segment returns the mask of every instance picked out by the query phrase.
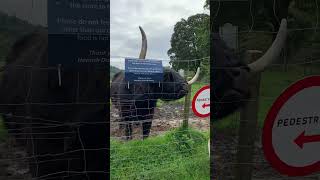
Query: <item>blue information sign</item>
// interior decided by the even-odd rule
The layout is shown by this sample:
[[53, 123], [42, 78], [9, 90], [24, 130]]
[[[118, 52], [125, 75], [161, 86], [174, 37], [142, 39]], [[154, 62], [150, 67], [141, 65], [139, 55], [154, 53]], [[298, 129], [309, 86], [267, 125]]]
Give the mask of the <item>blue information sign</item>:
[[163, 81], [163, 70], [162, 61], [156, 60], [136, 59], [125, 59], [125, 77], [126, 81], [131, 82], [145, 82], [154, 83]]
[[109, 63], [109, 27], [110, 25], [109, 0], [48, 0], [48, 27], [49, 49], [49, 65], [55, 65], [59, 64], [64, 65], [84, 65], [101, 63], [105, 64]]

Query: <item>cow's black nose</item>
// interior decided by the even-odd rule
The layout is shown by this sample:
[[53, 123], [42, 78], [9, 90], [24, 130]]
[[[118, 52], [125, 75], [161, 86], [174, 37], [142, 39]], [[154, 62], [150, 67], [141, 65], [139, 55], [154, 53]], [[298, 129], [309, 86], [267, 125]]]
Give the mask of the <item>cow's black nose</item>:
[[179, 91], [178, 96], [183, 96], [187, 94], [188, 92], [188, 90], [187, 89], [183, 89]]

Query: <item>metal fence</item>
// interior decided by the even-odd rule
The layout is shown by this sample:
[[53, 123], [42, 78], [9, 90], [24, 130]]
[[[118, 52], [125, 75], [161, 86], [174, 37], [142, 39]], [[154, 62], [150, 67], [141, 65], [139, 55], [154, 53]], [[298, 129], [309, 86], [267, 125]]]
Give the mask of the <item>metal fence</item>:
[[[256, 74], [255, 77], [251, 77], [251, 91], [254, 95], [250, 99], [246, 99], [247, 105], [238, 112], [224, 119], [218, 121], [211, 124], [213, 131], [212, 133], [214, 138], [211, 145], [211, 153], [212, 178], [220, 180], [236, 179], [247, 180], [251, 179], [256, 180], [295, 180], [307, 180], [311, 179], [315, 180], [320, 178], [319, 172], [307, 176], [299, 177], [289, 177], [276, 171], [265, 158], [262, 142], [262, 134], [264, 122], [267, 114], [273, 103], [281, 93], [293, 83], [306, 77], [320, 74], [320, 57], [318, 44], [319, 42], [319, 34], [318, 17], [320, 12], [318, 5], [319, 1], [299, 1], [296, 3], [297, 9], [301, 6], [310, 8], [314, 8], [315, 20], [312, 27], [288, 27], [289, 36], [288, 37], [288, 43], [290, 43], [290, 38], [297, 34], [305, 34], [299, 48], [296, 52], [290, 52], [292, 56], [288, 56], [288, 52], [284, 51], [278, 61], [271, 65], [267, 70], [260, 74]], [[237, 32], [240, 37], [240, 45], [245, 39], [245, 42], [255, 42], [251, 46], [244, 43], [240, 46], [242, 50], [247, 52], [248, 47], [253, 50], [264, 50], [269, 46], [272, 41], [272, 35], [278, 32], [255, 30], [252, 25], [250, 30]], [[224, 12], [215, 12], [218, 14]]]

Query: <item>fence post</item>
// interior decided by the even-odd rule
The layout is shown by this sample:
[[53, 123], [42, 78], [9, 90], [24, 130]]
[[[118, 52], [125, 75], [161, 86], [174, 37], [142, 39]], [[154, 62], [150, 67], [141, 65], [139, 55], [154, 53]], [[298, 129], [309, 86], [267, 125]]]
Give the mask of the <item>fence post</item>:
[[[259, 73], [250, 75], [249, 80], [249, 88], [251, 95], [249, 102], [247, 102], [245, 107], [241, 110], [240, 114], [240, 118], [239, 135], [238, 144], [237, 161], [235, 169], [236, 180], [251, 180], [252, 176], [252, 172], [253, 166], [252, 167], [253, 160], [254, 148], [254, 144], [256, 136], [257, 129], [258, 115], [259, 96], [260, 82], [261, 75], [262, 74]], [[249, 50], [246, 57], [247, 63], [252, 62], [256, 60], [261, 56], [262, 52], [255, 50]]]
[[185, 129], [188, 128], [188, 123], [190, 108], [191, 93], [192, 85], [189, 85], [188, 83], [188, 92], [186, 96], [185, 95], [184, 111], [184, 118], [182, 127]]

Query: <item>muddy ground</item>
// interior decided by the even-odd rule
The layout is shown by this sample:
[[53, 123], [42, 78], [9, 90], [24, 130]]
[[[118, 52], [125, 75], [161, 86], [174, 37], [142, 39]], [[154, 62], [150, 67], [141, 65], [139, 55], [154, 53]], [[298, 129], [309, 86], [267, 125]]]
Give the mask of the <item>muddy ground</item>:
[[[150, 136], [154, 136], [165, 133], [171, 129], [176, 128], [181, 126], [183, 121], [183, 105], [169, 104], [156, 109], [155, 111], [154, 118], [152, 122], [152, 126]], [[118, 110], [112, 107], [110, 114], [111, 129], [110, 136], [113, 138], [122, 140], [126, 139], [124, 130], [118, 127], [120, 122]], [[209, 131], [209, 118], [199, 118], [195, 116], [191, 111], [189, 117], [189, 126], [201, 131]], [[142, 124], [138, 122], [133, 125], [133, 139], [142, 139], [141, 135], [142, 135]]]

